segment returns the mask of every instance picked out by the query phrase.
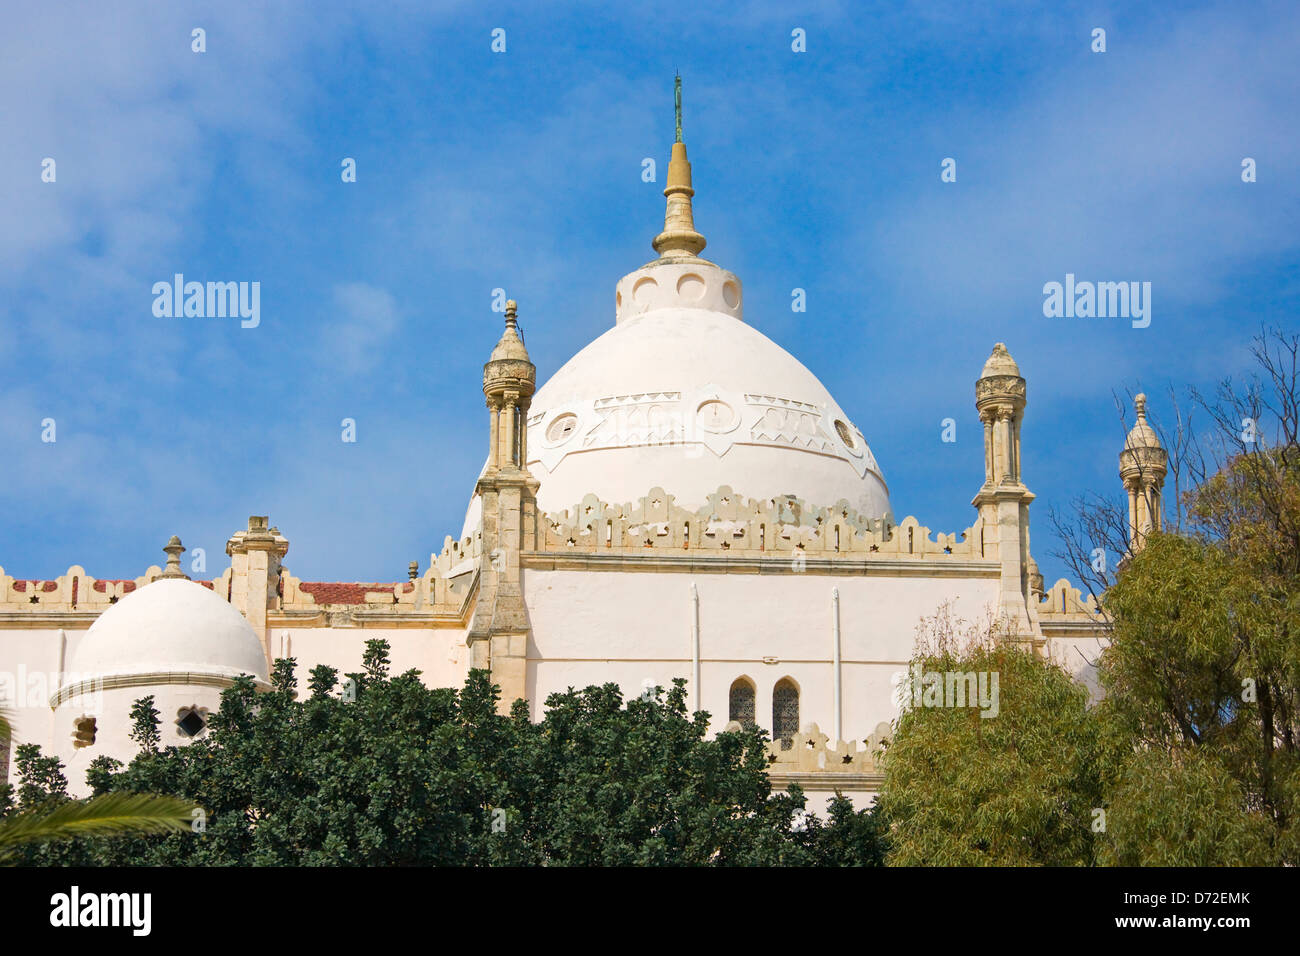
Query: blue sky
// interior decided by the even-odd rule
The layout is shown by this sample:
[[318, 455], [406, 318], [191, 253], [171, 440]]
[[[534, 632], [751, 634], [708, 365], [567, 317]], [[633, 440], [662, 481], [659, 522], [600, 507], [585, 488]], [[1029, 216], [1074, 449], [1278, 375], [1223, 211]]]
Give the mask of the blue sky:
[[[1022, 471], [1033, 492], [1033, 550], [1050, 582], [1062, 574], [1046, 513], [1084, 491], [1119, 492], [1115, 461], [1124, 434], [1111, 396], [1145, 388], [1157, 417], [1168, 411], [1166, 386], [1205, 385], [1249, 369], [1247, 345], [1262, 321], [1296, 330], [1300, 10], [1293, 4], [1185, 3], [1135, 11], [1130, 4], [729, 4], [717, 12], [698, 4], [392, 4], [7, 4], [0, 48], [0, 566], [18, 578], [50, 578], [79, 563], [94, 577], [136, 577], [173, 533], [209, 554], [208, 577], [225, 568], [224, 541], [253, 514], [267, 514], [290, 540], [289, 569], [308, 580], [396, 580], [458, 530], [486, 445], [480, 367], [501, 329], [492, 289], [517, 297], [540, 381], [613, 322], [613, 283], [653, 256], [649, 241], [662, 225], [662, 183], [641, 182], [644, 156], [665, 167], [672, 134], [672, 72], [682, 71], [698, 227], [710, 240], [707, 255], [745, 281], [746, 319], [805, 362], [864, 431], [889, 483], [895, 512], [948, 532], [968, 527], [983, 464], [972, 386], [994, 341], [1005, 341], [1029, 382]], [[179, 272], [194, 278], [261, 282], [261, 324], [153, 317], [151, 286]], [[1043, 317], [1041, 286], [1070, 272], [1083, 279], [1151, 281], [1152, 323]], [[341, 158], [357, 159], [358, 182], [340, 182]], [[958, 442], [940, 442], [940, 420], [957, 419]], [[940, 182], [942, 158], [957, 159], [958, 182]], [[1107, 29], [1107, 53], [1090, 52], [1092, 28]], [[340, 442], [342, 418], [358, 421], [357, 443]], [[1240, 182], [1242, 158], [1257, 160], [1258, 182]], [[192, 28], [207, 30], [207, 53], [190, 52]], [[57, 160], [57, 183], [40, 182], [42, 158]], [[807, 290], [807, 313], [790, 311], [794, 287]], [[793, 28], [807, 31], [807, 53], [791, 52]], [[489, 50], [495, 27], [506, 29], [506, 53]], [[44, 418], [57, 421], [57, 442], [40, 441]]]

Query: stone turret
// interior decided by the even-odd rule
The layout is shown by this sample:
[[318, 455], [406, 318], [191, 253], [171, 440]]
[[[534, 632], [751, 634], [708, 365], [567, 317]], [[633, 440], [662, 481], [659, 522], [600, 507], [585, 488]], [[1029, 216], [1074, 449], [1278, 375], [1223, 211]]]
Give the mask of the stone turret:
[[289, 542], [281, 535], [276, 527], [268, 527], [268, 516], [250, 516], [247, 529], [236, 532], [227, 542], [226, 553], [231, 557], [230, 582], [230, 603], [243, 614], [263, 645], [269, 665], [272, 659], [267, 623], [268, 609], [278, 607], [281, 563], [289, 548]]
[[1162, 489], [1167, 470], [1167, 456], [1154, 429], [1148, 423], [1146, 410], [1147, 402], [1146, 395], [1140, 393], [1134, 398], [1137, 422], [1127, 436], [1124, 448], [1119, 455], [1119, 473], [1128, 497], [1130, 554], [1140, 550], [1146, 537], [1161, 530], [1162, 522]]
[[526, 657], [530, 626], [523, 599], [520, 551], [534, 549], [537, 535], [536, 492], [539, 484], [527, 470], [527, 415], [535, 388], [535, 371], [518, 330], [516, 302], [507, 301], [505, 330], [484, 367], [483, 389], [489, 414], [489, 452], [487, 465], [475, 489], [482, 502], [482, 560], [476, 609], [467, 639], [473, 667], [489, 669], [493, 682], [501, 687], [501, 708], [504, 712], [525, 693]]
[[1028, 507], [1035, 497], [1022, 482], [1020, 436], [1026, 400], [1026, 383], [1004, 343], [996, 343], [976, 384], [976, 406], [984, 431], [985, 482], [971, 503], [980, 511], [984, 536], [983, 546], [985, 555], [998, 558], [1001, 565], [999, 611], [1014, 630], [1026, 638], [1032, 638], [1035, 628], [1032, 620], [1030, 548]]

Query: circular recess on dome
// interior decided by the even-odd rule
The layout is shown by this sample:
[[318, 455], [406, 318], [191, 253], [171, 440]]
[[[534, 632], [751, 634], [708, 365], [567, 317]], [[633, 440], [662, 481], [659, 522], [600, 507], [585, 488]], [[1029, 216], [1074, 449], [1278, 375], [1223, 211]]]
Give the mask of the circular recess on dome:
[[616, 308], [621, 308], [622, 302], [622, 298], [621, 291], [616, 291]]
[[733, 427], [737, 419], [736, 413], [732, 406], [722, 400], [710, 399], [700, 404], [697, 409], [696, 416], [696, 421], [700, 428], [706, 431], [719, 433], [724, 432]]
[[835, 429], [842, 442], [850, 449], [855, 449], [856, 445], [855, 440], [849, 427], [844, 421], [836, 419], [834, 422]]
[[699, 275], [692, 273], [688, 273], [681, 276], [677, 283], [677, 290], [680, 297], [685, 300], [693, 302], [700, 300], [704, 295], [706, 287], [704, 279]]
[[656, 295], [657, 289], [657, 282], [652, 278], [648, 277], [644, 277], [637, 281], [633, 289], [633, 298], [637, 304], [644, 307], [649, 305]]
[[547, 441], [552, 444], [558, 444], [568, 440], [576, 431], [578, 422], [577, 415], [570, 413], [559, 415], [548, 427], [546, 433]]
[[738, 285], [734, 282], [729, 280], [723, 284], [723, 297], [726, 304], [730, 309], [735, 309], [739, 303], [740, 299], [740, 290]]

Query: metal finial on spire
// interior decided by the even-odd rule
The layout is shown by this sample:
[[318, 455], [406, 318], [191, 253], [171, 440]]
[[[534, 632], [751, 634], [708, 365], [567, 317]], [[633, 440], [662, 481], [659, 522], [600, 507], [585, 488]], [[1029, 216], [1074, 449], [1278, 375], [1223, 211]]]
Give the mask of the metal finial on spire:
[[675, 142], [679, 143], [683, 142], [682, 135], [682, 87], [680, 74], [675, 75]]
[[691, 200], [694, 193], [691, 183], [691, 172], [681, 131], [681, 77], [676, 75], [675, 83], [676, 138], [672, 148], [664, 194], [667, 200], [664, 230], [651, 243], [662, 259], [696, 258], [706, 245], [706, 240], [694, 227]]

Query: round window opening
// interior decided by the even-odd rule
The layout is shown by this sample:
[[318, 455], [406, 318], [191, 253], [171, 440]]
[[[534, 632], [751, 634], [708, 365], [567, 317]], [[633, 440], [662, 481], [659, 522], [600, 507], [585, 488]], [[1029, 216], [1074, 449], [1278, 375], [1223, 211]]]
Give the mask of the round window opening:
[[855, 448], [855, 442], [852, 434], [847, 424], [841, 420], [836, 420], [834, 423], [835, 430], [844, 444], [849, 448]]
[[578, 421], [576, 415], [570, 413], [559, 416], [551, 423], [546, 432], [547, 440], [552, 443], [558, 443], [568, 440], [576, 430]]
[[697, 422], [702, 429], [712, 432], [722, 432], [731, 428], [736, 420], [736, 414], [732, 406], [725, 402], [717, 399], [712, 399], [704, 402], [697, 408]]

